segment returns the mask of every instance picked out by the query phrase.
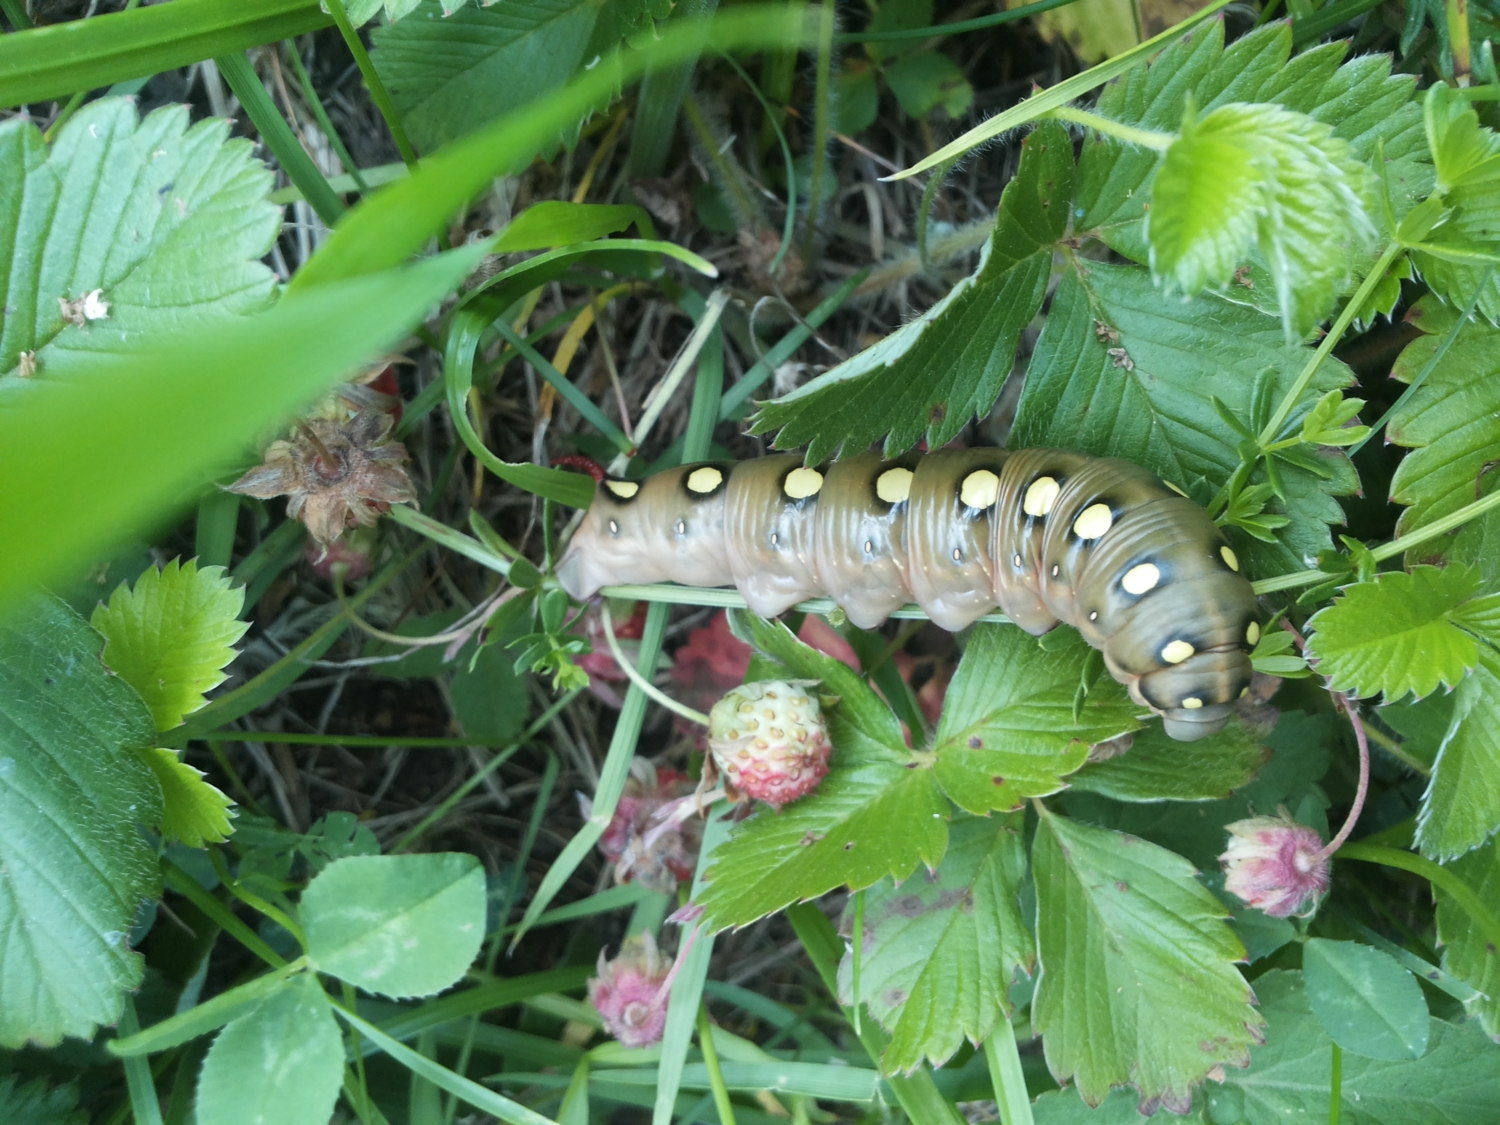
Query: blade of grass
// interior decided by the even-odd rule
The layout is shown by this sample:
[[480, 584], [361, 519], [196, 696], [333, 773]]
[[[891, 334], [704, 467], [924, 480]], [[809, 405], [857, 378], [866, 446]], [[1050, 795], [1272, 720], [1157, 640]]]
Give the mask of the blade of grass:
[[626, 455], [633, 453], [636, 444], [615, 424], [575, 385], [513, 329], [504, 318], [493, 321], [495, 331], [543, 378], [590, 424]]
[[317, 0], [257, 0], [253, 3], [231, 3], [224, 0], [175, 0], [170, 4], [159, 4], [62, 23], [0, 37], [0, 106], [11, 106], [65, 97], [76, 92], [153, 75], [329, 26], [332, 19], [321, 11]]
[[200, 567], [214, 565], [226, 567], [230, 566], [240, 507], [240, 495], [215, 490], [200, 500], [195, 529], [195, 551]]
[[1038, 0], [1035, 2], [983, 17], [913, 29], [840, 33], [834, 36], [834, 43], [888, 42], [934, 38], [987, 28], [1023, 19], [1077, 2], [1077, 0]]
[[332, 227], [345, 212], [345, 207], [273, 103], [263, 84], [243, 53], [236, 52], [218, 57], [215, 61], [221, 75], [239, 100], [266, 145], [325, 225]]
[[0, 0], [0, 10], [3, 10], [14, 31], [22, 31], [30, 29], [34, 26], [26, 9], [25, 0]]
[[663, 174], [676, 130], [678, 114], [690, 84], [696, 61], [708, 40], [708, 20], [715, 12], [719, 0], [685, 0], [666, 29], [658, 28], [658, 33], [687, 31], [690, 49], [675, 57], [666, 58], [649, 66], [643, 76], [637, 102], [630, 149], [627, 156], [628, 178], [655, 177]]
[[985, 1041], [984, 1049], [999, 1111], [1003, 1125], [1033, 1125], [1033, 1117], [1024, 1074], [1021, 1064], [1013, 1024], [1002, 1014], [991, 1036]]
[[1007, 132], [1038, 119], [1050, 111], [1066, 104], [1145, 62], [1167, 45], [1182, 37], [1227, 6], [1232, 0], [1212, 0], [1207, 6], [1172, 27], [1117, 56], [1037, 93], [977, 126], [912, 166], [885, 178], [891, 180], [905, 179], [946, 163]]
[[291, 975], [306, 968], [305, 957], [227, 990], [186, 1011], [170, 1017], [144, 1029], [127, 1031], [122, 1021], [120, 1037], [105, 1043], [109, 1054], [123, 1058], [145, 1057], [177, 1046], [215, 1030], [277, 991]]
[[134, 355], [101, 357], [71, 374], [33, 383], [0, 414], [0, 480], [28, 481], [28, 487], [0, 490], [0, 542], [5, 543], [6, 563], [0, 570], [0, 612], [41, 580], [65, 574], [157, 520], [219, 472], [235, 450], [263, 435], [371, 358], [389, 349], [474, 267], [485, 249], [480, 244], [398, 269], [279, 301], [268, 311], [162, 338]]
[[352, 27], [343, 0], [323, 0], [357, 65], [374, 102], [385, 121], [404, 163], [414, 171], [417, 164], [415, 152], [404, 130], [399, 115], [389, 94], [364, 47], [358, 31]]
[[[149, 1059], [143, 1056], [125, 1057], [123, 1063], [135, 1125], [162, 1125], [159, 1099], [156, 1090]], [[129, 1037], [139, 1032], [140, 1027], [132, 996], [127, 993], [123, 1000], [123, 1008], [119, 1022], [119, 1030], [124, 1036]]]
[[490, 550], [478, 540], [427, 516], [406, 505], [398, 504], [392, 506], [387, 514], [393, 521], [451, 550], [507, 577], [510, 572], [510, 561]]
[[592, 972], [591, 966], [577, 965], [509, 978], [497, 978], [468, 989], [425, 1002], [397, 1016], [382, 1020], [379, 1026], [383, 1033], [399, 1040], [410, 1039], [425, 1030], [434, 1029], [469, 1016], [519, 1004], [531, 998], [549, 993], [582, 989]]
[[288, 53], [305, 100], [329, 143], [345, 169], [345, 175], [353, 186], [362, 194], [369, 194], [371, 185], [346, 148], [340, 135], [329, 119], [324, 106], [307, 72], [296, 43], [291, 41]]
[[1485, 934], [1488, 942], [1500, 948], [1500, 919], [1469, 885], [1452, 871], [1422, 856], [1393, 848], [1371, 845], [1360, 842], [1344, 844], [1335, 855], [1336, 859], [1354, 860], [1384, 865], [1419, 875], [1456, 902]]

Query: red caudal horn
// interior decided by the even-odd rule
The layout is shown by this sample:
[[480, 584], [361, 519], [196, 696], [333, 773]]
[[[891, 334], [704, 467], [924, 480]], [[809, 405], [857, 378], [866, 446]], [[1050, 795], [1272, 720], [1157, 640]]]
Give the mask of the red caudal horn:
[[576, 470], [586, 473], [592, 477], [596, 483], [602, 482], [605, 475], [605, 469], [600, 463], [593, 459], [584, 455], [566, 455], [553, 459], [552, 466]]

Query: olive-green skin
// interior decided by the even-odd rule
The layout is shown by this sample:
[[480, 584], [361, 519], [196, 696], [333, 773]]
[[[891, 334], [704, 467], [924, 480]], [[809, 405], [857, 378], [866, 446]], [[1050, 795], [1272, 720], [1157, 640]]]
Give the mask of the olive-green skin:
[[1012, 621], [1038, 636], [1061, 622], [1075, 626], [1137, 702], [1164, 716], [1167, 734], [1184, 741], [1220, 731], [1252, 678], [1249, 655], [1259, 631], [1255, 597], [1225, 537], [1203, 509], [1154, 475], [1130, 462], [1056, 450], [968, 449], [886, 459], [870, 453], [809, 470], [795, 454], [738, 463], [701, 463], [668, 470], [639, 482], [604, 479], [557, 572], [569, 594], [585, 599], [604, 585], [669, 581], [692, 586], [737, 586], [752, 610], [769, 618], [810, 597], [831, 596], [857, 627], [874, 627], [911, 600], [940, 626], [956, 632], [997, 607]]

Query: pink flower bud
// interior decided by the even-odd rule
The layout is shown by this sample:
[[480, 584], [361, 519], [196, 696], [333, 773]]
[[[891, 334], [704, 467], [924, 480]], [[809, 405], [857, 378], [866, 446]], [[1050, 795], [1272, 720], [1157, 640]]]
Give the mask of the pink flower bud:
[[1321, 854], [1324, 844], [1316, 831], [1293, 820], [1283, 809], [1277, 817], [1252, 817], [1226, 826], [1231, 838], [1226, 852], [1220, 857], [1226, 876], [1226, 889], [1248, 904], [1273, 917], [1306, 916], [1312, 913], [1329, 887], [1329, 859]]
[[602, 1019], [607, 1032], [626, 1048], [650, 1047], [661, 1039], [666, 1019], [671, 965], [663, 961], [651, 934], [645, 931], [640, 937], [627, 939], [615, 960], [608, 961], [601, 950], [598, 962], [598, 977], [588, 980], [589, 999]]

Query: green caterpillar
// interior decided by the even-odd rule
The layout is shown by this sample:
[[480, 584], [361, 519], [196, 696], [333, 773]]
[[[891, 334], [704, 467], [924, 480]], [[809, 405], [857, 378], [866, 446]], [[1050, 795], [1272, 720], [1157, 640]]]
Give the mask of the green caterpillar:
[[1232, 547], [1205, 511], [1174, 487], [1131, 462], [1051, 449], [968, 449], [885, 459], [870, 453], [811, 469], [797, 455], [681, 466], [637, 482], [605, 477], [557, 572], [570, 595], [585, 599], [605, 584], [673, 581], [687, 586], [737, 586], [752, 610], [769, 618], [810, 597], [828, 595], [859, 627], [874, 627], [912, 600], [945, 630], [960, 630], [996, 607], [1031, 634], [1042, 634], [1060, 622], [1076, 626], [1138, 703], [1163, 716], [1167, 733], [1178, 740], [1194, 740], [1220, 731], [1251, 680], [1250, 652], [1260, 637], [1256, 600]]

